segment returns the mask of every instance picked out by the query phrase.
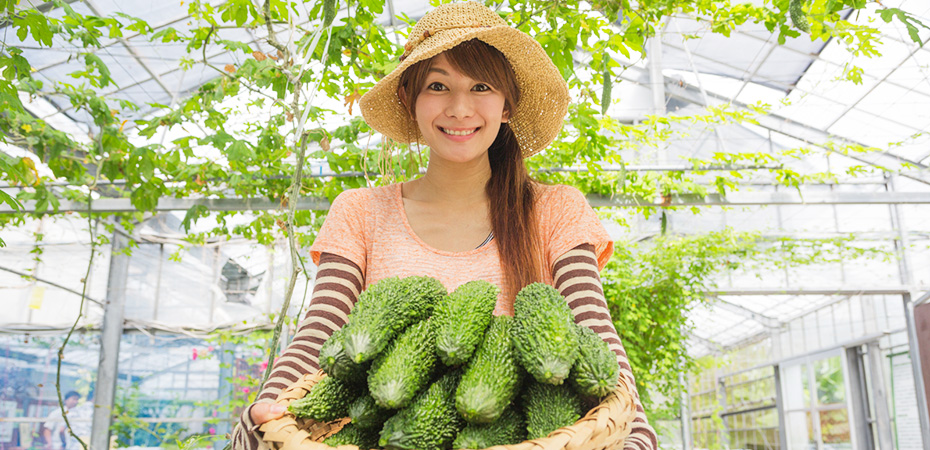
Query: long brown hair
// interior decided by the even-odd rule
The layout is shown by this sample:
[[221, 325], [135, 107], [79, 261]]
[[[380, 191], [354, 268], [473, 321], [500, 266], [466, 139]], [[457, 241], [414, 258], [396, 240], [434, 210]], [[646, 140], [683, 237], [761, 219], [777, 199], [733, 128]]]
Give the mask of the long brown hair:
[[[488, 151], [491, 175], [486, 187], [486, 192], [490, 201], [490, 216], [504, 274], [504, 297], [511, 300], [522, 287], [541, 280], [542, 260], [535, 211], [536, 193], [534, 189], [534, 182], [527, 172], [517, 138], [508, 123], [502, 123], [498, 134]], [[504, 110], [513, 115], [521, 94], [514, 72], [505, 56], [496, 48], [474, 38], [444, 52], [451, 66], [470, 78], [490, 84], [505, 96]], [[412, 65], [400, 76], [398, 92], [411, 116], [415, 117], [416, 99], [426, 80], [431, 63], [431, 58]]]

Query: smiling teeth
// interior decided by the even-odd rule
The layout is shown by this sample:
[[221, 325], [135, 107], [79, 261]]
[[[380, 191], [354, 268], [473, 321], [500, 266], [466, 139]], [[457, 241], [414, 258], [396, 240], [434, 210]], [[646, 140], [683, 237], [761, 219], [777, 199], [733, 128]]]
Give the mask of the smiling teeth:
[[443, 132], [450, 135], [461, 136], [469, 135], [476, 131], [476, 129], [465, 130], [459, 131], [450, 130], [442, 128]]

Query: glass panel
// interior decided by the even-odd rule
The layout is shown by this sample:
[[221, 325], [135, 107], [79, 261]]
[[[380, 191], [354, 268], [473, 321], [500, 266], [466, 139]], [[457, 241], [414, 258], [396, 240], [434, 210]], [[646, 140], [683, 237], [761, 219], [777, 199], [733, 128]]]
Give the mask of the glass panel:
[[808, 364], [801, 364], [801, 378], [803, 406], [806, 408], [810, 408], [810, 401], [811, 397], [810, 392], [810, 380], [808, 372]]
[[821, 434], [825, 450], [851, 450], [851, 445], [850, 428], [847, 409], [840, 409], [820, 412], [820, 418]]
[[814, 364], [817, 388], [817, 401], [819, 405], [826, 405], [844, 403], [845, 399], [844, 379], [839, 355], [834, 357], [818, 361]]
[[807, 382], [806, 365], [793, 365], [781, 368], [783, 391], [785, 402], [785, 409], [789, 411], [796, 410], [809, 407], [809, 389], [807, 389]]
[[810, 425], [810, 412], [798, 411], [800, 412], [790, 412], [787, 416], [787, 434], [789, 442], [789, 448], [792, 450], [804, 450], [808, 449], [812, 450], [816, 450], [816, 444], [813, 438], [813, 431]]

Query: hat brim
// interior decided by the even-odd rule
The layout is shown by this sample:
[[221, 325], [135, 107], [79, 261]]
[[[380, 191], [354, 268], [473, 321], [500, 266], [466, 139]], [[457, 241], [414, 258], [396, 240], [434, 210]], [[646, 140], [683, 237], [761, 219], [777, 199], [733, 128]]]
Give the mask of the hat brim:
[[397, 95], [398, 84], [401, 74], [413, 64], [428, 59], [471, 39], [478, 39], [500, 50], [507, 58], [513, 68], [521, 96], [509, 121], [525, 158], [546, 148], [559, 135], [570, 101], [566, 82], [541, 45], [525, 33], [506, 25], [479, 28], [458, 28], [440, 31], [420, 42], [404, 60], [360, 99], [360, 108], [367, 124], [393, 141], [407, 143], [426, 143], [418, 132], [416, 122], [411, 118]]

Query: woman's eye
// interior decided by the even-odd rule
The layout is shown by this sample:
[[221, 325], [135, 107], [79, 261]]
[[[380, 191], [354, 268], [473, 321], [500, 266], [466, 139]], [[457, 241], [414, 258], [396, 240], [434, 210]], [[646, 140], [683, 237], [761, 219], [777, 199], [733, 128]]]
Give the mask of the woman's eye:
[[436, 82], [432, 82], [434, 83], [429, 84], [427, 88], [427, 89], [431, 90], [438, 91], [445, 89], [445, 86], [440, 83]]
[[492, 89], [486, 84], [476, 84], [473, 89], [480, 92], [489, 91]]

